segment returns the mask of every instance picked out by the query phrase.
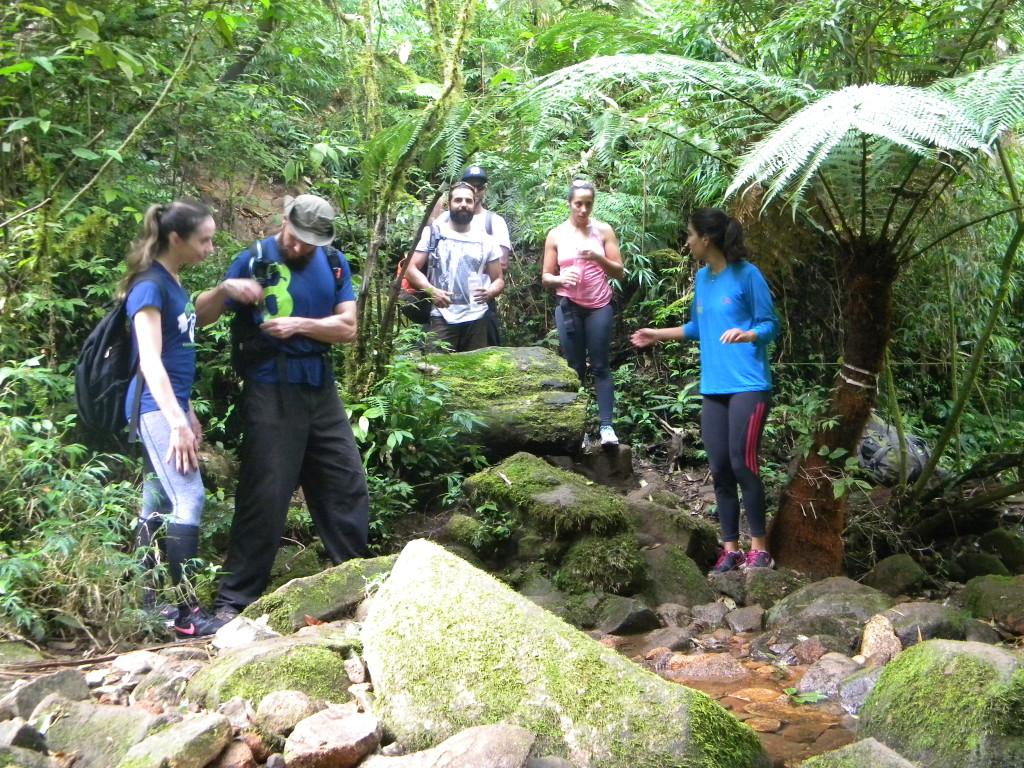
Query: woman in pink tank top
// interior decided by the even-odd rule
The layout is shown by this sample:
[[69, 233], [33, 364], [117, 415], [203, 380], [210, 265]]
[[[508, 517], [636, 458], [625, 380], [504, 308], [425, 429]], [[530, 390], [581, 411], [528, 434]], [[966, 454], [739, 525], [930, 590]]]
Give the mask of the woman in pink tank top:
[[588, 365], [593, 375], [601, 424], [601, 445], [616, 445], [618, 441], [612, 426], [614, 395], [609, 359], [609, 350], [614, 318], [614, 307], [609, 279], [621, 279], [625, 272], [616, 236], [609, 224], [591, 218], [596, 192], [592, 182], [578, 179], [572, 183], [567, 196], [570, 209], [570, 218], [549, 232], [545, 243], [542, 284], [555, 289], [559, 298], [555, 315], [563, 355], [568, 363], [578, 374], [582, 382], [586, 380]]

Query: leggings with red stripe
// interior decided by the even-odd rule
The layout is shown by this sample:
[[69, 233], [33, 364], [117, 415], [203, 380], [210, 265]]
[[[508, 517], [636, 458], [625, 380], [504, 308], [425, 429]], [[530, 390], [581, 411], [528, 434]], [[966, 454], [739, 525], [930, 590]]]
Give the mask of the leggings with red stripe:
[[703, 399], [701, 421], [702, 435], [712, 474], [723, 543], [739, 541], [739, 489], [742, 495], [751, 536], [764, 538], [766, 531], [766, 517], [764, 495], [758, 464], [758, 455], [763, 429], [771, 403], [771, 391], [756, 391], [721, 395], [705, 395]]

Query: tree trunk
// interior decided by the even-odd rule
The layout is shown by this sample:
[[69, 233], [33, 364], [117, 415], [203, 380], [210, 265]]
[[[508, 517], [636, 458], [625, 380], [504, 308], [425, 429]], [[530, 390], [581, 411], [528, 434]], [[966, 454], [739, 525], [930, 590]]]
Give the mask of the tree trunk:
[[[834, 482], [842, 477], [842, 466], [848, 456], [855, 455], [866, 423], [876, 400], [878, 378], [891, 332], [892, 287], [897, 273], [894, 256], [889, 248], [875, 244], [862, 244], [854, 248], [843, 274], [846, 327], [842, 363], [830, 407], [830, 426], [817, 431], [810, 452], [799, 463], [796, 471], [783, 492], [780, 507], [771, 524], [768, 539], [769, 548], [779, 565], [819, 576], [839, 575], [842, 571], [845, 494], [836, 498]], [[821, 453], [823, 447], [825, 455], [842, 448], [847, 452], [833, 460]]]

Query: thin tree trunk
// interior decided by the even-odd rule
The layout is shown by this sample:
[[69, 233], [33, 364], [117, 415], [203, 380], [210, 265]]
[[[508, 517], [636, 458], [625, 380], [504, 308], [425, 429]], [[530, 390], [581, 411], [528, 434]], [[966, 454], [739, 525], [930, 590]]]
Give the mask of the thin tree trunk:
[[[823, 576], [842, 573], [843, 533], [845, 521], [845, 494], [836, 495], [834, 483], [842, 477], [842, 463], [857, 450], [865, 425], [876, 402], [878, 377], [882, 367], [891, 332], [892, 289], [896, 274], [893, 256], [887, 249], [864, 244], [850, 258], [844, 274], [846, 333], [843, 348], [843, 363], [833, 395], [830, 412], [830, 426], [819, 431], [808, 455], [802, 460], [784, 491], [780, 506], [769, 530], [769, 548], [780, 565], [803, 572]], [[819, 453], [824, 447], [826, 455], [838, 448], [845, 452], [837, 461]]]

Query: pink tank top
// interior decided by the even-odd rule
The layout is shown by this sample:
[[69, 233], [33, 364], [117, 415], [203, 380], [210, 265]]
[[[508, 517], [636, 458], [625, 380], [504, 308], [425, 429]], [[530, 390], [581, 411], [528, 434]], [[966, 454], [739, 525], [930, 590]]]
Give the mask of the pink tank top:
[[576, 230], [563, 231], [556, 243], [559, 271], [571, 266], [578, 266], [581, 271], [581, 280], [574, 286], [559, 286], [556, 291], [557, 295], [564, 296], [585, 308], [598, 308], [606, 305], [612, 300], [612, 292], [605, 272], [595, 261], [577, 258], [577, 249], [591, 250], [602, 255], [605, 253], [603, 243], [593, 224], [591, 224], [588, 236], [582, 238]]

